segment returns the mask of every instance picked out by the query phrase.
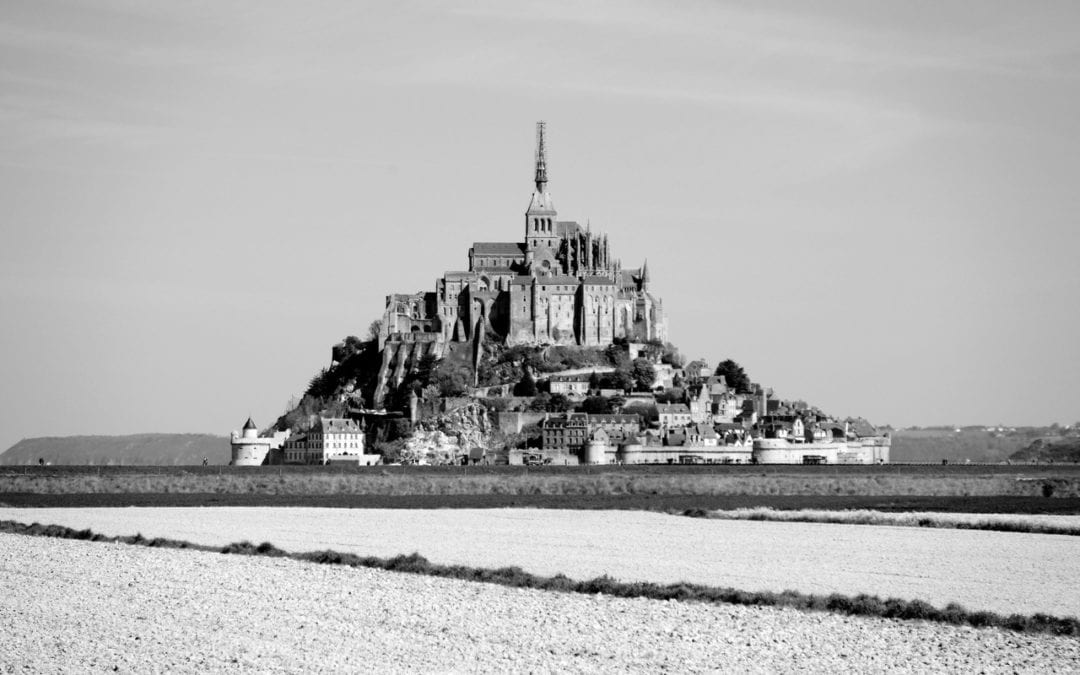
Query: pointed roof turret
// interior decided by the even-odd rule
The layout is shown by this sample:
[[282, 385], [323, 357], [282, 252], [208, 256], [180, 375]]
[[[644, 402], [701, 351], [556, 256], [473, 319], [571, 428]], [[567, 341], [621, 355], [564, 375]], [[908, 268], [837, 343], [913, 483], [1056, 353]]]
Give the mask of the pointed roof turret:
[[647, 259], [645, 259], [641, 269], [641, 278], [642, 282], [647, 284], [650, 280], [647, 264]]
[[257, 430], [257, 428], [250, 415], [243, 427], [243, 430]]
[[546, 191], [547, 176], [546, 165], [545, 130], [546, 123], [543, 121], [537, 121], [537, 142], [536, 159], [535, 182], [537, 191], [542, 194]]

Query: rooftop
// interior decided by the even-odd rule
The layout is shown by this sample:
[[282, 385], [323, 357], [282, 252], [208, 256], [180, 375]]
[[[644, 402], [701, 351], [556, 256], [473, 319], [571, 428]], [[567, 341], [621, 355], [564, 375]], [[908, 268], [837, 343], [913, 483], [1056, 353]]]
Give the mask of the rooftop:
[[658, 413], [663, 414], [689, 414], [690, 411], [687, 405], [680, 403], [675, 403], [673, 404], [658, 404], [657, 407]]
[[514, 242], [474, 242], [472, 248], [474, 255], [522, 255], [525, 251], [525, 244]]

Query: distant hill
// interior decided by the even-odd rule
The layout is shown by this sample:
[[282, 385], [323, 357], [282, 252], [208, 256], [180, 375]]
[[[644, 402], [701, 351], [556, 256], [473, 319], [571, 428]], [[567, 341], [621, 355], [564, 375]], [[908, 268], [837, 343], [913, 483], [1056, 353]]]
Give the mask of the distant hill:
[[55, 465], [200, 465], [204, 457], [212, 464], [228, 464], [230, 457], [229, 438], [205, 434], [163, 434], [149, 433], [121, 436], [90, 436], [44, 437], [21, 440], [0, 455], [0, 465], [27, 465], [38, 464], [40, 459]]
[[893, 434], [890, 455], [891, 461], [901, 463], [940, 463], [943, 459], [953, 463], [969, 461], [979, 463], [992, 463], [1003, 462], [1020, 449], [1031, 442], [1031, 438], [1022, 434], [1003, 435], [988, 432], [981, 428], [956, 431], [952, 428], [942, 429], [900, 429]]
[[1080, 437], [1074, 436], [1070, 437], [1059, 437], [1039, 438], [1026, 447], [1011, 455], [1010, 460], [1018, 462], [1029, 462], [1036, 461], [1042, 463], [1080, 463]]

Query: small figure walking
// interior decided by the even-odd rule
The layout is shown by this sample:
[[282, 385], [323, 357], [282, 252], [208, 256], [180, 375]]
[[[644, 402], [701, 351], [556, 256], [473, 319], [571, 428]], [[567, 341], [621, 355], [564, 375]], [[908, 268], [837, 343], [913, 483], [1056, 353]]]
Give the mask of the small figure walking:
[[208, 458], [206, 457], [204, 457], [202, 461], [202, 465], [204, 466], [208, 465]]

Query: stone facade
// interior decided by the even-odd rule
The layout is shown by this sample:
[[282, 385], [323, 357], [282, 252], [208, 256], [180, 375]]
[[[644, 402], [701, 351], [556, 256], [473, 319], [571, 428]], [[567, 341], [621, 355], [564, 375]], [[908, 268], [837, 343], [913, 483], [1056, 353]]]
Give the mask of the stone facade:
[[342, 418], [319, 418], [318, 423], [307, 433], [289, 438], [284, 445], [284, 462], [291, 464], [327, 464], [333, 462], [353, 462], [364, 465], [374, 464], [379, 461], [380, 455], [365, 455], [365, 435], [355, 420]]
[[575, 221], [560, 221], [548, 187], [543, 122], [538, 124], [535, 188], [525, 213], [525, 228], [523, 242], [475, 242], [468, 252], [468, 271], [448, 271], [436, 283], [435, 292], [388, 295], [380, 337], [380, 348], [390, 343], [424, 344], [429, 351], [433, 342], [469, 341], [478, 335], [493, 336], [507, 344], [607, 346], [617, 338], [634, 341], [667, 340], [667, 324], [661, 300], [651, 293], [648, 266], [627, 270], [612, 254], [607, 235], [595, 234]]

